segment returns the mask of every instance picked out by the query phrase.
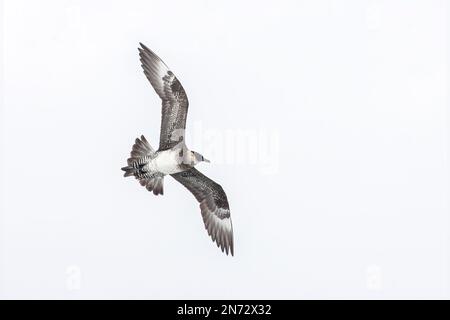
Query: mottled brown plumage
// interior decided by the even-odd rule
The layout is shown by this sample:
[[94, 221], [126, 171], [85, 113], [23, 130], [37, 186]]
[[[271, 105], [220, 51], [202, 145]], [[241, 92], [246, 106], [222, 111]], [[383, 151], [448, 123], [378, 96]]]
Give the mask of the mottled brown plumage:
[[195, 197], [200, 204], [201, 213], [207, 232], [224, 253], [234, 255], [233, 232], [228, 201], [225, 193], [221, 186], [198, 171], [194, 166], [201, 161], [209, 162], [200, 154], [190, 150], [186, 147], [184, 138], [187, 114], [189, 105], [187, 96], [180, 82], [160, 58], [142, 43], [139, 49], [140, 59], [144, 73], [162, 101], [162, 113], [159, 149], [155, 152], [143, 135], [135, 141], [126, 167], [122, 168], [125, 172], [124, 176], [133, 176], [139, 180], [140, 184], [156, 195], [163, 194], [163, 180], [165, 175], [170, 175], [188, 189]]

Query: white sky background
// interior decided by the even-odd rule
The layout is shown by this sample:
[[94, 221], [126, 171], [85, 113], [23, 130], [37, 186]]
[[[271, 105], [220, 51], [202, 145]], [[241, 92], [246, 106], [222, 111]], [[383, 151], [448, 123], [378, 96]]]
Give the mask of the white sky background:
[[[449, 298], [449, 188], [447, 91], [448, 58], [446, 1], [11, 1], [3, 1], [3, 106], [1, 112], [2, 207], [1, 294], [7, 298]], [[154, 197], [131, 178], [123, 179], [121, 171], [135, 137], [144, 133], [154, 147], [159, 143], [160, 101], [141, 71], [137, 49], [140, 40], [161, 56], [182, 82], [190, 101], [187, 128], [189, 146], [213, 162], [197, 167], [224, 187], [230, 202], [235, 234], [235, 258], [224, 256], [207, 236], [195, 198], [172, 178], [165, 178], [165, 195]], [[242, 146], [235, 141], [243, 129], [249, 137]]]

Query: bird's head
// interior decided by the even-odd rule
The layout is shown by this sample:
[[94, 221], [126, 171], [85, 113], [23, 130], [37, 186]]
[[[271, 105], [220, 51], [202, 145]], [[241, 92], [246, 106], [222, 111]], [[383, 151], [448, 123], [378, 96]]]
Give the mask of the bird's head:
[[190, 162], [194, 165], [200, 162], [205, 162], [209, 163], [210, 161], [205, 158], [199, 153], [194, 151], [190, 151]]

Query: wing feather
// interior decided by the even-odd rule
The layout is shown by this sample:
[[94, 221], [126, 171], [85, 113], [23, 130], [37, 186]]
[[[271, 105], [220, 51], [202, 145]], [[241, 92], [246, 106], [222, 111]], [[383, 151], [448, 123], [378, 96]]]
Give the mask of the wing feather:
[[171, 176], [185, 186], [195, 197], [200, 204], [201, 214], [208, 234], [221, 250], [227, 254], [234, 255], [233, 232], [229, 206], [226, 194], [221, 186], [194, 168], [189, 169], [189, 170], [174, 174]]
[[160, 136], [160, 143], [159, 150], [168, 150], [184, 140], [184, 133], [189, 103], [184, 89], [179, 81], [162, 60], [152, 51], [140, 42], [141, 48], [138, 48], [141, 62], [144, 73], [154, 89], [162, 101], [162, 112]]

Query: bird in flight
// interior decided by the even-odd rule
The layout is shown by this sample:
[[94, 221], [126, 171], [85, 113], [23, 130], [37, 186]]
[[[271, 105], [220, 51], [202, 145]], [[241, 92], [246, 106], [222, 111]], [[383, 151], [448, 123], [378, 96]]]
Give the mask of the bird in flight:
[[199, 153], [188, 149], [185, 143], [185, 130], [188, 107], [188, 99], [184, 89], [178, 79], [160, 58], [152, 51], [140, 42], [139, 54], [144, 73], [152, 86], [162, 101], [162, 113], [159, 148], [155, 151], [143, 135], [136, 139], [126, 166], [122, 168], [125, 177], [134, 176], [148, 191], [152, 191], [154, 195], [164, 194], [163, 184], [165, 175], [169, 175], [186, 187], [194, 196], [200, 204], [201, 213], [206, 230], [212, 239], [223, 252], [234, 254], [233, 241], [233, 232], [229, 206], [226, 194], [220, 185], [201, 173], [194, 166], [201, 162], [210, 162]]

